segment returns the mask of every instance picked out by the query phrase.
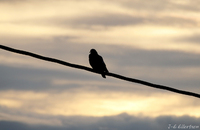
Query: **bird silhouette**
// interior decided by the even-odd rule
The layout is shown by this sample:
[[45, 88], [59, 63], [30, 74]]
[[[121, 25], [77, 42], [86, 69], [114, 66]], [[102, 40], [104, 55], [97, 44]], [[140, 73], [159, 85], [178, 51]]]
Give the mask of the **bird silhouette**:
[[105, 78], [106, 78], [105, 73], [108, 73], [108, 71], [102, 57], [99, 55], [98, 54], [96, 50], [95, 49], [91, 49], [90, 51], [89, 58], [89, 62], [93, 69], [98, 72], [101, 73], [102, 77]]

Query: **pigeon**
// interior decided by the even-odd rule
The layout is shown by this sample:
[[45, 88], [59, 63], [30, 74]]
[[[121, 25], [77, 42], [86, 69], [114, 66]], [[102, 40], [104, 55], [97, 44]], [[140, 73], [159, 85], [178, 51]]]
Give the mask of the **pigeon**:
[[101, 73], [102, 77], [105, 78], [106, 78], [105, 73], [108, 73], [108, 71], [102, 57], [99, 55], [98, 54], [96, 50], [95, 49], [91, 49], [90, 51], [89, 58], [89, 62], [92, 68], [96, 71], [100, 73]]

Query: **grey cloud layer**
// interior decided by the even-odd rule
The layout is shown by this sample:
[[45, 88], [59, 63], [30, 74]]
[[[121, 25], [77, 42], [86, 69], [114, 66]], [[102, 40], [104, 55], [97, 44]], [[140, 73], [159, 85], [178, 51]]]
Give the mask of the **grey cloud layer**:
[[70, 25], [76, 28], [78, 27], [82, 27], [82, 25], [89, 28], [92, 26], [101, 26], [108, 27], [119, 26], [138, 25], [143, 25], [147, 24], [156, 25], [166, 26], [185, 27], [193, 27], [198, 26], [198, 24], [199, 22], [193, 19], [182, 18], [181, 16], [170, 16], [154, 15], [146, 13], [146, 15], [144, 16], [137, 16], [125, 14], [108, 13], [108, 14], [101, 15], [97, 15], [87, 16], [71, 19], [67, 19], [62, 17], [52, 18], [43, 19], [39, 20], [23, 21], [21, 22], [35, 22], [41, 24], [52, 24], [58, 26], [66, 27]]
[[169, 10], [172, 11], [193, 11], [195, 12], [200, 10], [200, 7], [198, 5], [200, 2], [198, 0], [194, 1], [176, 1], [168, 0], [170, 1], [160, 0], [154, 0], [153, 2], [145, 1], [135, 0], [131, 0], [123, 1], [119, 0], [119, 1], [123, 6], [128, 7], [131, 9], [134, 8], [138, 10], [144, 10], [161, 11]]
[[[25, 23], [38, 23], [46, 25], [47, 24], [53, 24], [57, 26], [63, 26], [61, 27], [68, 26], [80, 27], [83, 25], [88, 26], [97, 25], [106, 26], [104, 27], [113, 26], [124, 26], [128, 25], [149, 24], [167, 26], [190, 27], [200, 26], [198, 25], [199, 21], [193, 17], [193, 12], [197, 15], [200, 10], [199, 6], [200, 2], [198, 1], [188, 1], [184, 4], [178, 3], [176, 1], [154, 0], [153, 2], [145, 1], [134, 0], [128, 1], [120, 1], [122, 0], [118, 1], [118, 5], [124, 9], [125, 9], [129, 10], [129, 14], [125, 13], [104, 12], [100, 12], [96, 14], [90, 13], [92, 14], [86, 14], [82, 16], [77, 17], [75, 16], [72, 18], [67, 18], [64, 16], [54, 15], [50, 17], [50, 16], [44, 18], [36, 19], [24, 19], [21, 21], [15, 21], [16, 23], [20, 22]], [[183, 14], [185, 13], [190, 13], [186, 15], [192, 15], [190, 16], [185, 17]], [[14, 2], [15, 1], [11, 0], [10, 3]], [[102, 2], [107, 2], [106, 0]], [[114, 3], [117, 2], [116, 0]]]
[[[47, 50], [43, 48], [39, 48], [42, 43], [34, 44], [31, 51], [42, 55], [57, 58], [69, 62], [82, 65], [89, 66], [88, 59], [89, 49], [94, 48], [98, 50], [99, 54], [103, 56], [108, 68], [110, 72], [116, 73], [135, 78], [139, 78], [151, 82], [159, 83], [165, 85], [170, 85], [175, 87], [193, 89], [198, 91], [199, 83], [199, 74], [198, 69], [200, 65], [199, 55], [181, 52], [171, 51], [155, 51], [141, 50], [127, 47], [123, 47], [114, 45], [107, 45], [103, 46], [99, 44], [92, 45], [90, 44], [86, 44], [80, 49], [81, 44], [69, 43], [59, 42], [59, 46], [56, 41], [62, 41], [57, 39], [55, 40], [56, 44], [51, 43], [50, 49]], [[35, 61], [32, 63], [38, 64], [43, 63], [44, 68], [35, 68], [34, 65], [28, 67], [24, 66], [20, 67], [15, 67], [12, 65], [9, 67], [5, 65], [0, 66], [1, 71], [3, 74], [0, 79], [1, 81], [0, 89], [13, 89], [38, 90], [59, 89], [63, 90], [68, 88], [81, 87], [82, 85], [76, 83], [65, 86], [58, 88], [51, 84], [52, 80], [56, 79], [77, 80], [90, 82], [91, 78], [94, 81], [102, 82], [100, 78], [94, 74], [88, 72], [67, 67], [59, 65], [52, 63], [45, 62], [28, 57], [29, 59]], [[102, 85], [105, 87], [111, 90], [115, 88], [110, 84], [112, 86]], [[49, 69], [55, 66], [60, 69]], [[45, 65], [50, 65], [50, 68], [49, 68], [45, 68]], [[113, 79], [108, 82], [112, 83]], [[22, 58], [27, 56], [19, 56]], [[102, 86], [98, 87], [102, 89]], [[120, 85], [118, 89], [121, 89]], [[5, 54], [12, 53], [9, 52]]]
[[57, 23], [62, 23], [62, 24], [66, 23], [69, 24], [82, 25], [86, 25], [90, 26], [92, 25], [111, 26], [124, 26], [131, 25], [146, 24], [150, 24], [168, 26], [182, 26], [180, 27], [187, 26], [197, 26], [199, 22], [191, 20], [179, 17], [165, 16], [160, 17], [162, 16], [148, 15], [147, 13], [147, 16], [134, 16], [123, 14], [106, 14], [108, 15], [100, 16], [96, 16], [79, 18], [74, 20], [73, 19], [71, 23], [70, 21], [72, 20], [62, 20], [62, 19]]
[[141, 130], [167, 130], [169, 126], [169, 124], [173, 125], [177, 125], [184, 124], [187, 126], [191, 125], [194, 126], [199, 127], [197, 128], [198, 130], [200, 126], [199, 121], [200, 119], [198, 118], [191, 117], [187, 116], [178, 117], [168, 116], [163, 116], [155, 118], [141, 117], [137, 117], [128, 115], [125, 113], [116, 116], [96, 117], [82, 117], [78, 116], [70, 117], [58, 117], [62, 123], [62, 126], [57, 126], [37, 125], [29, 125], [18, 122], [2, 121], [0, 121], [0, 126], [5, 130], [11, 130], [15, 129], [26, 130], [130, 130], [134, 129]]
[[187, 44], [187, 42], [195, 44], [200, 44], [200, 34], [198, 33], [194, 33], [193, 35], [186, 37], [177, 38], [177, 40], [176, 38], [177, 42], [186, 42]]

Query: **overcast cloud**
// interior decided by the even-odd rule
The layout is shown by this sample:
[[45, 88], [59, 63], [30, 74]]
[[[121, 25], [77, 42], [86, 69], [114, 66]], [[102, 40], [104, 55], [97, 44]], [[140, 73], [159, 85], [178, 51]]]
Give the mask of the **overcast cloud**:
[[108, 116], [102, 117], [81, 117], [77, 116], [73, 117], [57, 117], [63, 125], [64, 126], [58, 126], [38, 125], [34, 126], [21, 123], [17, 122], [13, 122], [3, 121], [0, 122], [1, 128], [8, 130], [10, 130], [18, 128], [21, 130], [80, 130], [78, 129], [85, 130], [122, 130], [120, 129], [127, 130], [135, 129], [140, 130], [147, 130], [145, 129], [152, 130], [164, 130], [173, 129], [172, 126], [178, 128], [179, 125], [192, 126], [196, 129], [199, 129], [199, 118], [195, 118], [186, 116], [178, 117], [163, 116], [155, 118], [156, 119], [131, 116], [125, 113], [121, 114], [120, 115], [107, 117]]
[[[66, 61], [71, 63], [83, 65], [89, 67], [88, 56], [91, 48], [95, 48], [103, 57], [109, 71], [115, 73], [134, 78], [183, 90], [200, 93], [200, 43], [199, 34], [200, 10], [199, 1], [195, 0], [190, 1], [176, 0], [155, 0], [151, 1], [133, 0], [120, 0], [112, 1], [108, 0], [96, 1], [87, 0], [85, 1], [64, 1], [60, 0], [56, 1], [50, 0], [41, 1], [37, 0], [0, 0], [1, 15], [0, 22], [0, 40], [1, 44], [15, 48]], [[100, 75], [64, 66], [1, 50], [0, 51], [0, 128], [7, 130], [19, 129], [22, 130], [130, 130], [134, 129], [143, 130], [167, 130], [170, 124], [173, 126], [183, 125], [196, 127], [194, 130], [200, 129], [200, 106], [199, 99], [170, 92], [147, 87], [142, 85], [130, 83], [109, 77], [103, 79]]]

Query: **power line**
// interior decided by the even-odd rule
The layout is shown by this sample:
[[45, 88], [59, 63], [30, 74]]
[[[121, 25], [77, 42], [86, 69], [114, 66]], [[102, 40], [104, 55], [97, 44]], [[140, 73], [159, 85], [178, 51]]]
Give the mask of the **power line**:
[[[43, 56], [29, 52], [12, 48], [2, 45], [0, 45], [0, 47], [1, 49], [16, 53], [33, 57], [39, 59], [47, 61], [56, 63], [67, 66], [79, 69], [81, 69], [95, 73], [101, 74], [98, 72], [97, 72], [94, 70], [88, 67], [80, 65], [74, 64], [60, 60], [48, 57]], [[187, 91], [180, 90], [166, 86], [154, 84], [149, 82], [144, 81], [137, 79], [131, 78], [116, 74], [112, 73], [108, 72], [110, 73], [106, 73], [107, 76], [109, 76], [113, 77], [127, 81], [136, 83], [144, 85], [155, 88], [166, 90], [177, 93], [181, 94], [195, 97], [200, 98], [200, 94], [195, 93]]]

